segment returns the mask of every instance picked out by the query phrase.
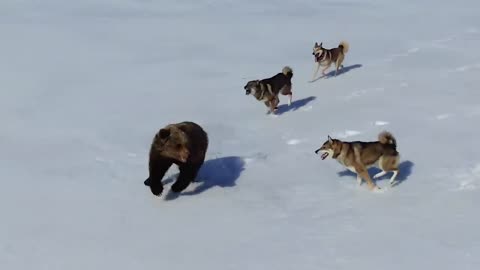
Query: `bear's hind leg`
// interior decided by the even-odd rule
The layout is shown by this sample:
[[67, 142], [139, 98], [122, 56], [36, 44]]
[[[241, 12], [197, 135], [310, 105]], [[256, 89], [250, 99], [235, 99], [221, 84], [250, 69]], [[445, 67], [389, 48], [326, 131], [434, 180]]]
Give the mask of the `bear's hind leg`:
[[179, 167], [180, 173], [176, 181], [171, 187], [172, 191], [177, 193], [183, 191], [190, 183], [194, 181], [202, 164], [190, 164], [186, 165], [183, 165]]

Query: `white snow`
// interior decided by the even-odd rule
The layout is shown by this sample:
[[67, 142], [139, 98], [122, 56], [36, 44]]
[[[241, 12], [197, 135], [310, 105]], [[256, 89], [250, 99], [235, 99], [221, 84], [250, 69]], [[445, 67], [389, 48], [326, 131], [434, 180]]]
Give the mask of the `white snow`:
[[[479, 0], [440, 1], [428, 0], [383, 1], [377, 0], [309, 0], [289, 1], [267, 0], [201, 0], [151, 1], [145, 0], [21, 1], [5, 0], [0, 2], [0, 180], [0, 269], [170, 269], [268, 270], [369, 269], [480, 269], [480, 151], [478, 147], [480, 111], [480, 31]], [[167, 193], [178, 170], [174, 167], [168, 172], [163, 197], [154, 197], [143, 183], [147, 176], [148, 149], [155, 132], [164, 125], [185, 120], [199, 122], [207, 131], [211, 140], [207, 159], [197, 179], [179, 197]], [[322, 161], [314, 152], [331, 134], [346, 140], [374, 140], [384, 128], [395, 134], [402, 160], [398, 186], [388, 188], [390, 173], [376, 181], [385, 191], [376, 194], [357, 184], [355, 176], [333, 160]], [[293, 67], [293, 105], [286, 107], [287, 98], [282, 96], [278, 117], [266, 115], [267, 107], [245, 94], [243, 87], [248, 80], [265, 78], [280, 72], [284, 65]], [[344, 63], [346, 73], [309, 83], [314, 70], [312, 48], [315, 40], [333, 48], [343, 39], [351, 44]]]

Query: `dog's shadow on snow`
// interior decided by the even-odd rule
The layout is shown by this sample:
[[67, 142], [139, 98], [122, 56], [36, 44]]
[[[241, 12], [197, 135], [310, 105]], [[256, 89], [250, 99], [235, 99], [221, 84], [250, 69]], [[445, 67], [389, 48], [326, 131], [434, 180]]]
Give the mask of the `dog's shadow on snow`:
[[[337, 76], [339, 76], [350, 71], [354, 69], [360, 68], [363, 66], [360, 64], [353, 64], [355, 65], [345, 66], [342, 69], [341, 67], [337, 73]], [[309, 82], [315, 82], [318, 80], [323, 79], [327, 79], [333, 77], [335, 77], [335, 67], [333, 66], [334, 69], [326, 74], [325, 76], [321, 76]]]
[[[245, 168], [245, 162], [242, 157], [232, 156], [229, 156], [206, 160], [200, 170], [194, 182], [193, 182], [183, 191], [179, 193], [174, 193], [169, 190], [165, 197], [165, 200], [172, 200], [180, 196], [187, 196], [196, 195], [206, 191], [214, 187], [226, 188], [235, 186], [238, 179]], [[174, 182], [178, 178], [178, 173], [169, 177], [163, 181], [164, 185]], [[190, 186], [195, 186], [192, 191]]]
[[278, 107], [276, 114], [279, 115], [291, 111], [295, 111], [305, 106], [309, 103], [316, 99], [316, 97], [315, 96], [311, 96], [309, 97], [297, 100], [292, 101], [291, 105], [289, 107], [288, 104], [283, 104], [279, 106]]
[[[399, 164], [399, 172], [396, 178], [396, 182], [398, 182], [394, 185], [398, 185], [407, 180], [409, 175], [412, 173], [412, 169], [414, 165], [414, 163], [408, 160], [404, 161]], [[390, 172], [383, 176], [373, 180], [373, 176], [378, 173], [382, 171], [376, 167], [368, 168], [368, 172], [373, 181], [379, 181], [383, 180], [388, 179], [392, 176], [393, 172]], [[352, 172], [348, 170], [345, 170], [337, 173], [341, 177], [345, 176], [349, 176], [354, 178], [356, 179], [357, 174]]]

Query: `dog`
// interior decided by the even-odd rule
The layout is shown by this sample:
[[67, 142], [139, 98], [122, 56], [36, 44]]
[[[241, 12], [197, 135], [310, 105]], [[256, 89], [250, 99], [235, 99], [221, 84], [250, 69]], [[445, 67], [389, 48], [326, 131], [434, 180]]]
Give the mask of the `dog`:
[[382, 131], [378, 136], [378, 141], [366, 142], [359, 141], [349, 142], [342, 141], [337, 139], [332, 139], [329, 135], [327, 141], [325, 141], [321, 147], [315, 151], [315, 155], [321, 153], [321, 159], [324, 160], [328, 157], [334, 159], [351, 171], [357, 174], [357, 181], [359, 185], [362, 183], [362, 178], [366, 181], [370, 190], [379, 190], [380, 188], [374, 184], [367, 170], [371, 166], [377, 165], [382, 171], [373, 176], [374, 179], [384, 176], [389, 172], [394, 172], [389, 182], [392, 187], [396, 184], [396, 177], [399, 171], [398, 167], [399, 163], [400, 155], [397, 149], [397, 145], [395, 137], [389, 131]]
[[272, 77], [260, 80], [253, 80], [248, 82], [244, 87], [246, 95], [252, 95], [259, 101], [263, 101], [269, 109], [267, 113], [274, 113], [277, 111], [279, 102], [279, 92], [283, 95], [287, 95], [289, 97], [288, 102], [289, 107], [292, 101], [292, 84], [291, 80], [293, 76], [293, 70], [289, 66], [285, 66], [282, 70], [282, 72], [277, 74]]
[[317, 65], [312, 80], [315, 80], [316, 75], [321, 65], [326, 67], [322, 71], [323, 76], [326, 76], [325, 71], [330, 67], [332, 63], [335, 63], [336, 68], [335, 73], [335, 77], [340, 67], [343, 68], [343, 63], [345, 56], [349, 49], [349, 43], [345, 41], [341, 41], [336, 48], [327, 49], [322, 46], [323, 41], [319, 44], [316, 42], [313, 48], [312, 56], [314, 55]]

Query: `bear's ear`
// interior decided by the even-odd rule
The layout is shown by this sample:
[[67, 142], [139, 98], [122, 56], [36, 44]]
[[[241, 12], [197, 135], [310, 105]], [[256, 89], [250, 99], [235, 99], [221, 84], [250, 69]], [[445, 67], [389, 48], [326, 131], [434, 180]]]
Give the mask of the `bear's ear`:
[[165, 139], [169, 137], [170, 135], [170, 130], [168, 129], [161, 129], [159, 132], [159, 136], [161, 139]]

